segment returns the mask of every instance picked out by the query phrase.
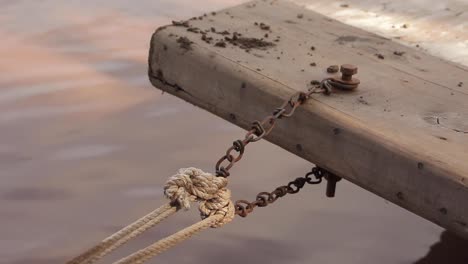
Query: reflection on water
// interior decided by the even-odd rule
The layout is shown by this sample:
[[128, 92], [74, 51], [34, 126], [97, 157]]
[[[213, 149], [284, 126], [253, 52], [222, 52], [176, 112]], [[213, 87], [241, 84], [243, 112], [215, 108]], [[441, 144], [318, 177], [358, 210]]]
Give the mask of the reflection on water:
[[[0, 1], [0, 167], [0, 264], [60, 263], [110, 233], [109, 226], [122, 226], [151, 210], [163, 201], [160, 188], [168, 176], [182, 166], [197, 166], [210, 171], [214, 161], [227, 145], [244, 131], [201, 110], [152, 88], [146, 75], [146, 64], [149, 38], [156, 27], [168, 23], [173, 19], [181, 19], [242, 2], [243, 0], [206, 0], [194, 2], [190, 0], [95, 1], [91, 0], [45, 0], [41, 1]], [[450, 237], [445, 231], [439, 243], [440, 228], [347, 182], [340, 182], [336, 199], [324, 198], [323, 188], [310, 188], [267, 209], [258, 210], [248, 220], [240, 219], [220, 230], [209, 232], [161, 256], [157, 263], [192, 263], [202, 261], [214, 264], [220, 260], [229, 263], [311, 263], [445, 263], [443, 255], [464, 259], [452, 249], [459, 248], [466, 242]], [[310, 164], [268, 143], [262, 142], [249, 151], [248, 158], [234, 170], [231, 185], [236, 199], [251, 197], [256, 193], [285, 183], [309, 170]], [[131, 246], [128, 250], [145, 246], [157, 237], [198, 219], [197, 213], [185, 213]], [[218, 248], [215, 253], [208, 249], [214, 245]], [[278, 166], [263, 166], [271, 163]]]
[[[138, 187], [126, 190], [124, 193], [124, 196], [135, 198], [145, 199], [160, 198], [163, 194], [163, 189], [164, 188], [155, 186], [147, 187], [149, 186], [145, 186], [141, 187]], [[118, 231], [117, 229], [115, 232]]]
[[62, 190], [49, 189], [39, 188], [16, 188], [18, 189], [13, 189], [3, 193], [3, 194], [0, 198], [7, 201], [33, 201], [62, 200], [68, 198], [68, 194]]
[[21, 121], [25, 121], [22, 119], [41, 118], [55, 116], [61, 116], [68, 113], [84, 112], [89, 111], [95, 111], [101, 107], [105, 107], [105, 105], [97, 105], [92, 103], [90, 104], [78, 104], [67, 106], [51, 106], [33, 107], [20, 109], [13, 111], [5, 111], [0, 114], [0, 123], [16, 122]]
[[119, 146], [105, 145], [88, 145], [90, 146], [82, 145], [79, 146], [62, 150], [59, 151], [53, 155], [52, 159], [61, 160], [73, 160], [89, 158], [93, 158], [101, 156], [104, 156], [121, 149]]

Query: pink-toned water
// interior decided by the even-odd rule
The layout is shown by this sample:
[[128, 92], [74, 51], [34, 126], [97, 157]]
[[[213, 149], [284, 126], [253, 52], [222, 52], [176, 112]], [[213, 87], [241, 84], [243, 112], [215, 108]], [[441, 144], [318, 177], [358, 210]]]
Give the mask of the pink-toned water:
[[[146, 76], [146, 61], [150, 36], [157, 27], [168, 23], [173, 19], [182, 19], [243, 2], [239, 0], [212, 0], [192, 1], [186, 0], [94, 1], [90, 0], [72, 1], [47, 0], [36, 1], [0, 0], [0, 264], [60, 263], [162, 203], [161, 186], [179, 167], [196, 166], [210, 171], [219, 156], [232, 141], [243, 135], [242, 130], [204, 111], [161, 92], [150, 85]], [[299, 194], [285, 198], [271, 207], [259, 209], [247, 219], [239, 219], [224, 228], [207, 232], [164, 254], [152, 263], [317, 263], [360, 263], [468, 263], [464, 250], [468, 243], [446, 233], [439, 227], [347, 182], [341, 181], [335, 199], [324, 199], [324, 187], [309, 186]], [[253, 197], [258, 191], [271, 190], [310, 170], [310, 164], [266, 142], [261, 142], [250, 149], [245, 159], [234, 169], [230, 185], [236, 199]], [[199, 219], [194, 211], [179, 215], [126, 248], [120, 255], [126, 254]]]

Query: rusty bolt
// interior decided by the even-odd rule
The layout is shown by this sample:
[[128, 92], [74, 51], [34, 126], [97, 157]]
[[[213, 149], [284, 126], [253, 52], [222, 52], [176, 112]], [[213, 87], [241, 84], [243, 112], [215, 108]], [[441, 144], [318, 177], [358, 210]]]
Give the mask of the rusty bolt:
[[348, 64], [345, 64], [341, 65], [340, 71], [342, 74], [342, 80], [345, 81], [351, 81], [354, 74], [357, 74], [358, 68], [354, 65]]
[[341, 66], [340, 70], [342, 74], [341, 78], [335, 77], [329, 78], [328, 80], [329, 84], [335, 88], [345, 90], [353, 90], [357, 88], [360, 83], [360, 80], [356, 78], [353, 78], [353, 75], [357, 73], [358, 69], [357, 66], [349, 64], [345, 64]]

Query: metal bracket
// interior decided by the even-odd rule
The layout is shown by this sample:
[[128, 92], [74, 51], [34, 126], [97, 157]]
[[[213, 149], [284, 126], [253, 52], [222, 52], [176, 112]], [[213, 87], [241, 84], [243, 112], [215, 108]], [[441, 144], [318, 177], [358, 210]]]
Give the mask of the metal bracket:
[[337, 182], [339, 182], [342, 178], [330, 172], [325, 170], [326, 173], [325, 173], [324, 177], [327, 181], [326, 192], [326, 196], [330, 198], [336, 197], [335, 196]]

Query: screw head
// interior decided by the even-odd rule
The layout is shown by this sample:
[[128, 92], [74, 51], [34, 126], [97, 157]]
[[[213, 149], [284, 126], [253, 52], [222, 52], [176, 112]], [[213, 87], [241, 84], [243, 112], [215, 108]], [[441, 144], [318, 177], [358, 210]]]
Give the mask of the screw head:
[[343, 64], [342, 66], [341, 64], [340, 72], [343, 74], [348, 75], [352, 75], [357, 74], [358, 69], [357, 66], [350, 64]]

